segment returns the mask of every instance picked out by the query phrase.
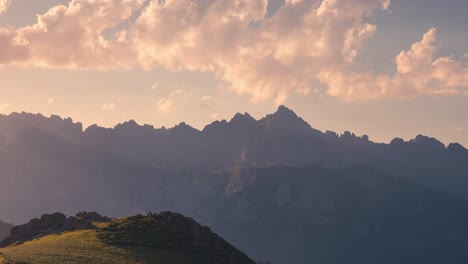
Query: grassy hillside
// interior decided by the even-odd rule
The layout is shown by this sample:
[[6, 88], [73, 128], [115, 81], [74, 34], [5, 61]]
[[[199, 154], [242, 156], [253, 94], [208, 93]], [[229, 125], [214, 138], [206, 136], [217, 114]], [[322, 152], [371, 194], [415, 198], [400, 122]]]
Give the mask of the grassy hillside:
[[[10, 264], [75, 263], [150, 263], [173, 264], [230, 263], [249, 264], [253, 262], [244, 255], [220, 238], [218, 248], [210, 248], [206, 251], [195, 248], [187, 248], [178, 246], [192, 243], [192, 237], [187, 237], [180, 241], [171, 240], [171, 237], [180, 237], [180, 233], [186, 232], [178, 228], [175, 224], [158, 222], [164, 226], [153, 225], [148, 227], [148, 223], [156, 224], [152, 219], [157, 219], [157, 216], [139, 216], [115, 220], [110, 223], [94, 223], [95, 229], [81, 230], [49, 235], [19, 244], [14, 244], [0, 249], [0, 264]], [[132, 237], [137, 237], [143, 241], [157, 241], [157, 239], [151, 236], [155, 234], [150, 230], [172, 230], [165, 233], [169, 239], [165, 241], [164, 245], [148, 244], [144, 245], [132, 240]], [[142, 233], [137, 229], [140, 227], [150, 228], [148, 234], [142, 237]], [[222, 252], [225, 259], [214, 258], [213, 252]], [[200, 226], [192, 219], [189, 229], [194, 230]], [[182, 219], [180, 215], [168, 213], [173, 218]], [[210, 242], [198, 241], [203, 244], [209, 245]], [[217, 236], [210, 232], [210, 239]], [[123, 237], [116, 237], [119, 233]]]

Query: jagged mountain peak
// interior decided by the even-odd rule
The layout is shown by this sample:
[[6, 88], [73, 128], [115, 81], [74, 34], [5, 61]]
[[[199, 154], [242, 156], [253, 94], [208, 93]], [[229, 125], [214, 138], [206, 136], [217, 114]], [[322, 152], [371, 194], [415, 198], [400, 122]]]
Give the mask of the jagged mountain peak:
[[200, 131], [185, 123], [186, 122], [182, 122], [170, 129], [168, 130], [178, 133], [183, 133], [187, 132], [192, 133], [197, 133], [197, 135]]
[[137, 129], [141, 127], [135, 120], [131, 119], [131, 120], [121, 123], [117, 124], [114, 128], [115, 130], [120, 131], [125, 131]]
[[426, 136], [419, 134], [414, 139], [410, 140], [411, 143], [415, 143], [416, 144], [433, 148], [441, 149], [445, 149], [445, 145], [441, 142], [435, 138]]
[[246, 112], [247, 113], [242, 114], [240, 113], [236, 113], [234, 117], [228, 122], [231, 124], [241, 124], [245, 123], [249, 124], [253, 124], [257, 122], [257, 120], [250, 115], [250, 114]]
[[306, 121], [301, 118], [293, 111], [285, 106], [282, 105], [278, 107], [277, 111], [273, 113], [268, 115], [262, 119], [258, 122], [260, 126], [266, 128], [276, 130], [281, 130], [285, 131], [289, 130], [299, 132], [297, 131], [308, 132], [321, 133], [321, 132], [312, 128]]
[[452, 151], [462, 152], [466, 152], [468, 150], [465, 147], [458, 143], [451, 143], [447, 146], [447, 150]]
[[280, 105], [277, 109], [276, 113], [278, 114], [282, 114], [293, 115], [297, 117], [297, 115], [294, 111], [287, 107], [283, 105]]

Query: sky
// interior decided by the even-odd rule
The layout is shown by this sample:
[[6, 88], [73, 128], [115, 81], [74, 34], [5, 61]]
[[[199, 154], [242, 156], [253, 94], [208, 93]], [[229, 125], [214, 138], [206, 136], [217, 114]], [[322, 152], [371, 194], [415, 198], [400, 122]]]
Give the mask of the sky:
[[141, 124], [171, 127], [183, 121], [200, 129], [214, 120], [229, 119], [237, 112], [248, 112], [256, 118], [261, 118], [283, 104], [289, 107], [316, 129], [339, 132], [350, 131], [358, 135], [366, 134], [375, 142], [390, 142], [395, 136], [408, 140], [419, 134], [436, 137], [446, 144], [456, 141], [468, 147], [468, 15], [468, 0], [232, 0], [164, 0], [41, 0], [0, 0], [0, 112], [6, 114], [21, 111], [73, 118], [86, 126], [97, 124], [108, 128], [132, 118]]

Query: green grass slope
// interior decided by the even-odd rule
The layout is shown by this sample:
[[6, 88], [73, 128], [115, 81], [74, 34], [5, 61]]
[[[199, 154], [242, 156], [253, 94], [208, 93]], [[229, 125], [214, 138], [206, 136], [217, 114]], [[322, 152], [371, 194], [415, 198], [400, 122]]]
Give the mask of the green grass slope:
[[115, 220], [110, 223], [94, 223], [95, 229], [81, 230], [49, 235], [19, 244], [14, 244], [0, 249], [0, 264], [18, 264], [67, 263], [134, 263], [169, 264], [209, 264], [213, 263], [238, 264], [254, 264], [249, 258], [207, 229], [201, 226], [193, 220], [174, 213], [164, 213], [159, 215], [149, 216], [137, 216]]

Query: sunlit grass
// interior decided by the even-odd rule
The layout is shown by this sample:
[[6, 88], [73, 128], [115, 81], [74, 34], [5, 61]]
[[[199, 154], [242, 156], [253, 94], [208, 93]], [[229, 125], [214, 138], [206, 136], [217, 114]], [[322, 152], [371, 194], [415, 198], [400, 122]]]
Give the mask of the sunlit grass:
[[[117, 247], [105, 244], [96, 237], [97, 230], [81, 230], [57, 235], [52, 235], [44, 237], [18, 245], [0, 249], [0, 264], [13, 264], [26, 263], [30, 264], [61, 263], [87, 263], [91, 264], [98, 263], [153, 263], [157, 264], [198, 263], [199, 257], [190, 253], [164, 250], [158, 250], [141, 247]], [[99, 228], [105, 227], [109, 223], [94, 223]]]

